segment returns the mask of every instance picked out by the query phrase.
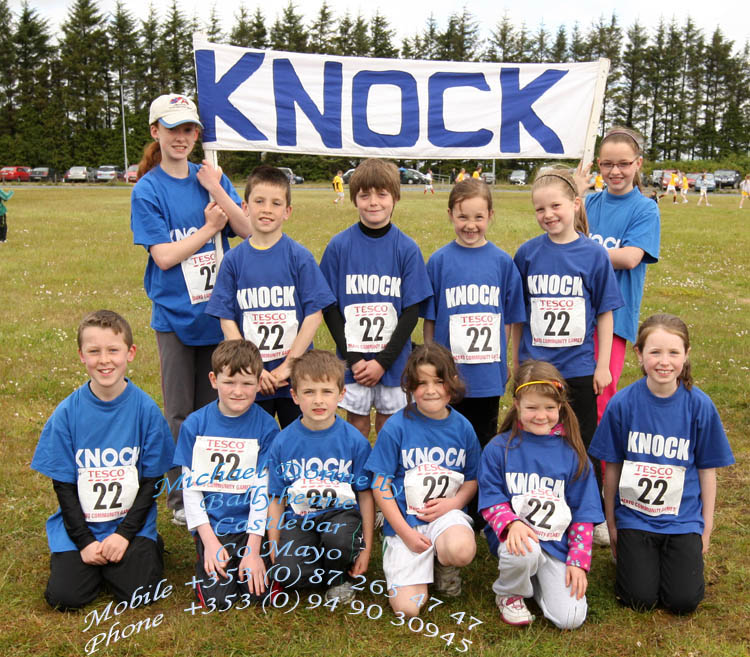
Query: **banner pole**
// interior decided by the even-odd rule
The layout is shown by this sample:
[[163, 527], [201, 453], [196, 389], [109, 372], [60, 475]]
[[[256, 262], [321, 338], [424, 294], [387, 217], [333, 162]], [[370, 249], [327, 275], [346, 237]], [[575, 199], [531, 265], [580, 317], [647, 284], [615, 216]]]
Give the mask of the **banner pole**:
[[593, 161], [597, 133], [602, 110], [607, 78], [610, 67], [610, 61], [607, 57], [598, 59], [599, 67], [594, 93], [594, 99], [592, 105], [584, 143], [584, 149], [581, 160], [583, 168]]
[[[221, 230], [215, 234], [213, 238], [216, 255], [216, 264], [217, 272], [224, 255]], [[218, 168], [218, 151], [204, 147], [205, 158], [214, 168]], [[212, 196], [210, 196], [210, 201], [214, 200]]]

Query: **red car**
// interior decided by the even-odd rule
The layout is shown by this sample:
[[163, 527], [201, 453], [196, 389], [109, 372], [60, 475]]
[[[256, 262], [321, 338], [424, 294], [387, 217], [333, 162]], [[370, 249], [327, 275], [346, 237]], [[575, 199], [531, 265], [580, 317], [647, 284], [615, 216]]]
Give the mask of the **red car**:
[[138, 164], [131, 164], [125, 173], [125, 181], [133, 183], [137, 182], [137, 178]]
[[31, 169], [32, 168], [23, 166], [7, 166], [0, 169], [0, 181], [7, 182], [15, 181], [18, 182], [29, 182]]

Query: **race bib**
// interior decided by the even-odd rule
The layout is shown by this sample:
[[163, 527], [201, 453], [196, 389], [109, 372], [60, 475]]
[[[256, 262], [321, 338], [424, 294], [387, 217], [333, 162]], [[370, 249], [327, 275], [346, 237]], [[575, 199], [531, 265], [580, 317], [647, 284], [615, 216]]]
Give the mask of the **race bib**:
[[684, 488], [685, 467], [681, 466], [650, 463], [624, 460], [619, 485], [620, 500], [623, 505], [651, 516], [668, 515], [678, 515]]
[[407, 506], [407, 514], [416, 515], [421, 511], [429, 500], [440, 498], [450, 498], [454, 497], [464, 481], [464, 474], [433, 464], [422, 464], [408, 470], [404, 477], [404, 488]]
[[127, 466], [115, 466], [100, 468], [79, 468], [77, 485], [79, 500], [87, 522], [106, 522], [125, 516], [130, 509], [136, 497], [139, 487], [137, 466], [132, 465]]
[[547, 488], [539, 488], [520, 495], [514, 495], [511, 500], [511, 505], [516, 515], [532, 528], [540, 540], [549, 541], [560, 541], [572, 521], [572, 514], [565, 500], [555, 495], [553, 491]]
[[361, 353], [373, 353], [382, 351], [388, 343], [396, 327], [398, 318], [394, 305], [387, 301], [347, 305], [344, 310], [345, 326], [345, 336], [348, 350]]
[[336, 479], [322, 478], [299, 478], [289, 488], [289, 498], [291, 507], [297, 515], [305, 515], [312, 512], [336, 508], [340, 509], [345, 502], [356, 502], [356, 497], [350, 484]]
[[533, 346], [552, 347], [566, 347], [580, 345], [584, 342], [586, 331], [586, 322], [585, 299], [581, 297], [532, 297], [531, 302], [531, 309], [530, 326]]
[[484, 363], [499, 362], [501, 358], [501, 344], [500, 340], [501, 326], [501, 315], [487, 312], [474, 313], [451, 315], [449, 325], [451, 351], [456, 363]]
[[250, 478], [245, 476], [249, 469], [252, 474], [256, 467], [259, 448], [258, 441], [254, 439], [228, 438], [209, 436], [197, 436], [192, 453], [192, 460], [193, 480], [195, 481], [203, 474], [208, 473], [209, 477], [203, 477], [208, 480], [194, 487], [199, 490], [207, 492], [244, 493], [250, 485]]
[[243, 336], [256, 345], [264, 362], [285, 358], [290, 350], [298, 331], [298, 323], [295, 310], [244, 311], [243, 315]]
[[197, 304], [207, 302], [210, 298], [216, 279], [217, 269], [215, 249], [195, 254], [182, 261], [181, 266], [191, 304]]

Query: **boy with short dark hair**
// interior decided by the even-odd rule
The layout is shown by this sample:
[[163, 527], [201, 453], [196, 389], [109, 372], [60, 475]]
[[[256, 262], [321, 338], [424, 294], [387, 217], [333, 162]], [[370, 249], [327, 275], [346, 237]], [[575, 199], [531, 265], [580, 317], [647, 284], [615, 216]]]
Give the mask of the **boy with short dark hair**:
[[317, 328], [322, 320], [322, 309], [335, 301], [315, 260], [309, 251], [283, 233], [283, 225], [292, 212], [290, 183], [285, 173], [274, 167], [263, 165], [253, 170], [247, 181], [243, 209], [250, 219], [252, 235], [227, 253], [221, 265], [211, 298], [205, 312], [219, 318], [225, 340], [244, 338], [257, 345], [264, 363], [264, 369], [260, 376], [258, 402], [271, 415], [277, 415], [281, 428], [285, 427], [299, 415], [299, 410], [291, 400], [288, 384], [290, 361], [310, 348]]
[[78, 328], [78, 354], [91, 379], [59, 404], [45, 425], [31, 463], [33, 469], [51, 478], [60, 507], [48, 520], [46, 527], [51, 554], [50, 573], [45, 598], [50, 605], [62, 610], [81, 608], [94, 600], [105, 583], [118, 601], [129, 601], [140, 586], [144, 591], [160, 582], [163, 571], [163, 544], [156, 530], [155, 484], [170, 467], [174, 447], [166, 420], [153, 400], [125, 377], [128, 365], [133, 360], [136, 351], [129, 322], [113, 311], [101, 310], [86, 315]]
[[325, 309], [325, 320], [336, 344], [338, 353], [347, 362], [346, 391], [341, 407], [347, 410], [347, 419], [367, 437], [370, 431], [370, 409], [374, 405], [376, 409], [375, 429], [377, 433], [388, 417], [406, 405], [405, 395], [400, 386], [400, 378], [411, 349], [411, 334], [418, 320], [420, 302], [430, 297], [433, 293], [419, 246], [390, 222], [393, 210], [400, 197], [400, 176], [395, 164], [384, 160], [367, 159], [357, 167], [350, 180], [350, 198], [359, 211], [359, 222], [333, 237], [321, 258], [321, 269], [338, 302]]
[[212, 371], [209, 376], [212, 387], [217, 390], [218, 399], [188, 416], [182, 424], [173, 463], [183, 468], [181, 483], [188, 528], [194, 533], [197, 552], [196, 573], [196, 594], [202, 605], [221, 609], [237, 601], [237, 595], [249, 594], [256, 600], [265, 590], [265, 565], [260, 553], [268, 504], [263, 468], [267, 452], [278, 431], [277, 425], [265, 411], [254, 403], [263, 366], [261, 356], [254, 343], [240, 339], [219, 343], [212, 356]]
[[[280, 547], [274, 562], [294, 573], [300, 573], [298, 587], [323, 586], [327, 587], [326, 598], [348, 602], [354, 595], [348, 576], [364, 575], [368, 568], [374, 532], [374, 505], [369, 474], [363, 469], [371, 450], [369, 442], [352, 426], [336, 416], [336, 409], [344, 394], [344, 364], [328, 351], [312, 350], [293, 362], [291, 376], [293, 400], [300, 406], [303, 416], [280, 432], [271, 448], [268, 463], [268, 493], [272, 496], [268, 535]], [[310, 558], [310, 554], [317, 554], [320, 558]]]

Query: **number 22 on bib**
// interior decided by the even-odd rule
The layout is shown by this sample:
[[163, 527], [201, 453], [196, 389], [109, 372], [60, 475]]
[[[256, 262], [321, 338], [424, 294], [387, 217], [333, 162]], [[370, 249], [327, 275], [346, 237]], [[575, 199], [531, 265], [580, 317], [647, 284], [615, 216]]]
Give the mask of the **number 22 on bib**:
[[585, 300], [581, 297], [533, 297], [531, 301], [530, 327], [533, 346], [552, 347], [564, 347], [575, 346], [583, 344], [586, 333], [586, 315]]
[[555, 495], [552, 490], [545, 488], [539, 488], [520, 495], [514, 495], [511, 500], [511, 505], [515, 513], [528, 525], [534, 530], [540, 540], [559, 541], [572, 521], [572, 514], [565, 500]]
[[210, 298], [215, 283], [217, 271], [216, 260], [216, 250], [194, 254], [181, 262], [181, 267], [190, 299], [191, 305], [207, 302]]
[[493, 313], [487, 312], [483, 313], [472, 313], [451, 315], [449, 322], [451, 351], [457, 363], [484, 363], [499, 362], [501, 354], [500, 345], [501, 315]]
[[450, 498], [454, 497], [464, 481], [464, 475], [436, 464], [422, 464], [408, 470], [404, 477], [404, 485], [407, 508], [407, 515], [418, 515], [430, 500], [440, 498]]
[[138, 492], [139, 487], [138, 474], [136, 466], [115, 466], [103, 468], [79, 468], [77, 485], [80, 504], [87, 522], [107, 522], [125, 516], [130, 509]]
[[663, 514], [678, 515], [683, 493], [685, 472], [685, 466], [666, 465], [655, 463], [637, 462], [626, 460], [623, 463], [619, 486], [620, 501], [623, 505], [651, 516], [658, 516]]

